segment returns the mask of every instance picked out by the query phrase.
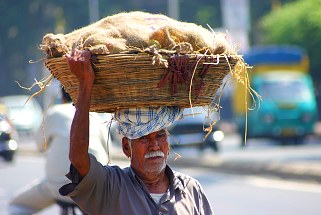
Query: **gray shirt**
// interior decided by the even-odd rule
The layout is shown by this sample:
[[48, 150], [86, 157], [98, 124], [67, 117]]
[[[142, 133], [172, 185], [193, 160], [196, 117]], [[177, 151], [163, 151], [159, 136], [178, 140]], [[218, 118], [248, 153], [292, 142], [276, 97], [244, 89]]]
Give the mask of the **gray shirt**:
[[63, 186], [60, 190], [60, 194], [70, 196], [83, 210], [89, 214], [96, 215], [109, 215], [107, 214], [118, 215], [150, 215], [209, 215], [213, 214], [211, 207], [204, 193], [203, 189], [197, 180], [178, 172], [172, 171], [167, 165], [166, 172], [170, 180], [170, 185], [168, 190], [161, 198], [160, 203], [155, 203], [143, 182], [138, 177], [130, 167], [122, 169], [117, 166], [104, 166], [97, 162], [94, 156], [90, 155], [90, 169], [87, 175], [80, 180], [80, 175], [71, 165], [71, 170], [68, 176], [73, 183]]

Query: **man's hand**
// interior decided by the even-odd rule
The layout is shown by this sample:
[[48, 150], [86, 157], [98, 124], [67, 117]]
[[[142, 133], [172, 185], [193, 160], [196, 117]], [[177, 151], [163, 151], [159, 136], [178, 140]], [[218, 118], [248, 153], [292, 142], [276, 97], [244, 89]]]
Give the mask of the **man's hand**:
[[95, 77], [93, 69], [91, 65], [91, 55], [89, 51], [87, 50], [80, 50], [76, 49], [70, 54], [66, 54], [67, 61], [70, 69], [73, 74], [75, 74], [79, 81], [79, 85], [84, 86], [82, 85], [88, 86], [92, 85]]

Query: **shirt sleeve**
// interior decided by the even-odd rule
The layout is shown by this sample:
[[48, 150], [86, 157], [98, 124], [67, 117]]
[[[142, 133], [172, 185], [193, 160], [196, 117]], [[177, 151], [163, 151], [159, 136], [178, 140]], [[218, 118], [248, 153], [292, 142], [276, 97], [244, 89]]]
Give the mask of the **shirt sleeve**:
[[202, 187], [198, 181], [197, 183], [198, 188], [199, 186], [199, 192], [200, 208], [200, 214], [207, 215], [214, 215], [214, 213], [208, 200]]
[[[104, 166], [96, 160], [96, 159], [93, 155], [89, 154], [90, 158], [90, 168], [88, 173], [83, 177], [77, 171], [71, 164], [70, 171], [66, 176], [71, 180], [71, 183], [63, 186], [59, 189], [60, 194], [64, 196], [69, 196], [85, 211], [98, 212], [92, 214], [99, 214], [99, 211], [104, 211], [104, 208], [108, 206], [105, 204], [100, 204], [103, 202], [107, 203], [110, 196], [111, 190], [109, 185], [110, 183], [110, 177], [108, 177], [111, 173], [109, 168]], [[99, 201], [96, 200], [99, 199]]]

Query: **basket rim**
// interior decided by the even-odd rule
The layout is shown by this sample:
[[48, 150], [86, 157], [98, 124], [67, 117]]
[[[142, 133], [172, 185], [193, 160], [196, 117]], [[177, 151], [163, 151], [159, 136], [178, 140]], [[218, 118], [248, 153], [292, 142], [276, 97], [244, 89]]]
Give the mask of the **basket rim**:
[[[241, 57], [243, 55], [226, 53], [220, 54], [210, 54], [194, 53], [180, 54], [182, 53], [160, 52], [156, 53], [159, 54], [164, 57], [181, 56], [185, 56], [194, 57], [199, 56], [210, 57], [215, 57], [233, 59], [237, 59]], [[101, 58], [107, 57], [105, 58], [111, 57], [109, 58], [122, 57], [138, 57], [136, 56], [143, 57], [151, 57], [155, 56], [155, 53], [152, 53], [144, 51], [139, 51], [141, 52], [134, 52], [136, 53], [128, 52], [121, 53], [103, 54], [91, 54], [92, 58], [99, 57], [103, 57]], [[61, 55], [63, 56], [53, 57], [47, 56], [46, 59], [46, 61], [56, 59], [66, 58], [65, 55]]]

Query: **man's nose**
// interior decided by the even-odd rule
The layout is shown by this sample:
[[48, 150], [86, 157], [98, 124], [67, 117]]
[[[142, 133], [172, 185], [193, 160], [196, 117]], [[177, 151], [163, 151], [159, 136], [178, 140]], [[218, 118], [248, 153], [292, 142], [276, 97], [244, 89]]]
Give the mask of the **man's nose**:
[[152, 138], [154, 137], [150, 138], [149, 144], [149, 148], [154, 150], [158, 150], [160, 147], [159, 143], [156, 138]]

